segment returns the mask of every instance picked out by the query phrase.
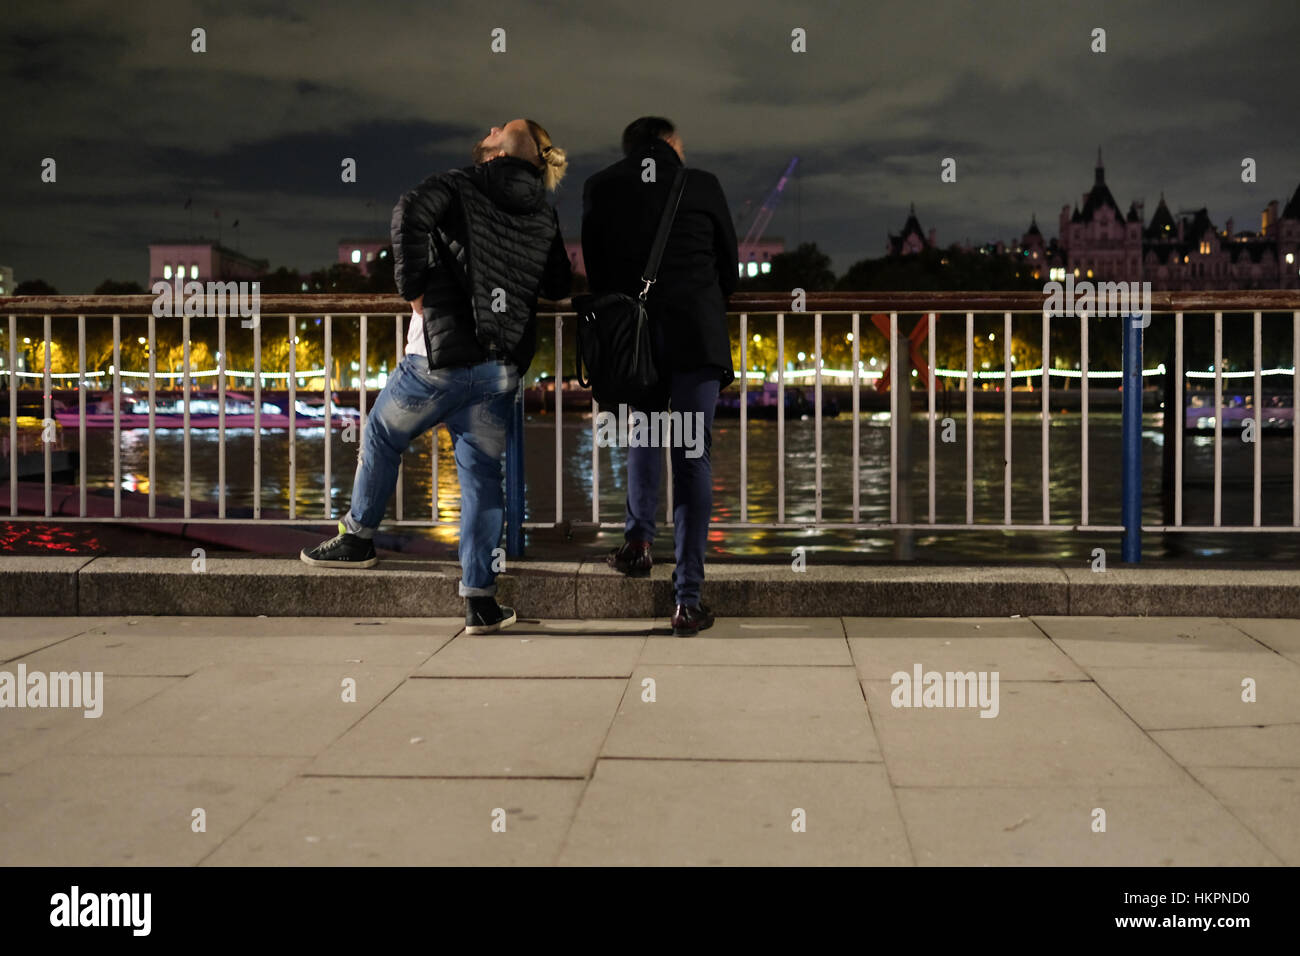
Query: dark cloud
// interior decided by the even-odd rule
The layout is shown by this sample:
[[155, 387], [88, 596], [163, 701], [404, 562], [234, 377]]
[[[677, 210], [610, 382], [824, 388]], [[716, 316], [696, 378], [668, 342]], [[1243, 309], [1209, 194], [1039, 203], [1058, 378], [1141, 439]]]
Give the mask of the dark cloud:
[[[66, 291], [87, 291], [105, 277], [143, 279], [148, 241], [187, 233], [186, 197], [193, 196], [196, 232], [240, 218], [242, 250], [281, 264], [309, 268], [332, 262], [339, 237], [384, 233], [395, 196], [433, 170], [466, 163], [470, 144], [490, 125], [524, 114], [543, 121], [572, 157], [570, 177], [556, 199], [566, 234], [578, 235], [582, 179], [616, 157], [619, 132], [632, 117], [650, 112], [672, 116], [684, 133], [689, 161], [717, 171], [735, 209], [760, 203], [794, 154], [801, 162], [768, 234], [819, 242], [840, 269], [883, 250], [886, 232], [901, 227], [910, 201], [941, 241], [1011, 239], [1036, 215], [1046, 234], [1054, 234], [1060, 208], [1090, 186], [1096, 148], [1104, 148], [1108, 181], [1121, 206], [1145, 198], [1149, 212], [1162, 189], [1173, 208], [1208, 206], [1214, 222], [1252, 228], [1269, 199], [1288, 197], [1300, 181], [1300, 140], [1294, 102], [1300, 83], [1300, 10], [1292, 0], [1222, 4], [1218, 2], [1054, 4], [1035, 2], [666, 2], [442, 2], [434, 5], [337, 1], [240, 3], [179, 1], [35, 6], [6, 13], [0, 63], [7, 113], [0, 162], [0, 260], [23, 278], [42, 276]], [[1259, 161], [1259, 183], [1240, 183], [1240, 162], [1247, 155]], [[958, 182], [940, 183], [939, 162], [950, 155], [958, 162]], [[341, 158], [358, 159], [358, 184], [339, 182]], [[58, 159], [58, 184], [39, 182], [40, 161]], [[1092, 28], [1107, 29], [1107, 53], [1089, 51]], [[208, 53], [191, 53], [190, 30], [206, 29]], [[494, 27], [508, 31], [505, 55], [488, 49]], [[808, 53], [789, 50], [794, 28], [807, 31]]]

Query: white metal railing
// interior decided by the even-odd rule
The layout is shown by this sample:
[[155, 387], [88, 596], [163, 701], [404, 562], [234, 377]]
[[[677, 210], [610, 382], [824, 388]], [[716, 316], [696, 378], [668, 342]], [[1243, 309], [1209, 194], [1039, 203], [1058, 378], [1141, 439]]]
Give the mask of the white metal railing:
[[[862, 503], [861, 386], [887, 374], [861, 366], [862, 315], [876, 313], [870, 296], [862, 295], [864, 308], [842, 308], [835, 302], [806, 314], [756, 307], [738, 312], [740, 369], [748, 370], [751, 321], [758, 316], [775, 320], [777, 347], [776, 369], [776, 521], [751, 521], [748, 394], [755, 372], [739, 374], [739, 522], [714, 521], [721, 529], [873, 529], [883, 531], [1035, 530], [1122, 531], [1122, 525], [1092, 523], [1089, 508], [1089, 387], [1080, 388], [1080, 511], [1053, 521], [1050, 445], [1052, 378], [1088, 382], [1118, 379], [1122, 371], [1090, 369], [1088, 320], [1078, 319], [1079, 369], [1051, 368], [1051, 318], [1027, 308], [1035, 294], [1008, 294], [1016, 308], [993, 307], [979, 299], [990, 294], [914, 294], [905, 308], [888, 309], [889, 443], [889, 520], [864, 520]], [[182, 367], [179, 373], [157, 369], [157, 319], [145, 309], [112, 311], [112, 369], [86, 369], [86, 315], [73, 296], [58, 301], [62, 311], [33, 308], [55, 300], [8, 300], [7, 358], [10, 518], [16, 520], [175, 522], [178, 516], [157, 514], [158, 379], [181, 382], [183, 443], [181, 519], [185, 521], [317, 525], [336, 519], [331, 442], [322, 440], [322, 513], [298, 514], [296, 444], [300, 427], [335, 429], [332, 326], [336, 319], [358, 322], [360, 430], [367, 416], [368, 324], [394, 320], [396, 362], [405, 350], [407, 311], [359, 311], [346, 302], [320, 298], [331, 310], [266, 311], [252, 331], [252, 370], [227, 370], [227, 319], [217, 318], [218, 360], [215, 369], [191, 369], [190, 318], [163, 320], [181, 323]], [[1221, 294], [1227, 309], [1155, 308], [1154, 315], [1173, 317], [1175, 368], [1144, 368], [1144, 378], [1174, 377], [1174, 523], [1143, 525], [1144, 532], [1296, 532], [1300, 527], [1300, 441], [1291, 441], [1291, 522], [1265, 525], [1262, 520], [1264, 430], [1256, 426], [1253, 450], [1253, 521], [1248, 525], [1223, 524], [1224, 380], [1252, 379], [1255, 416], [1263, 411], [1263, 378], [1292, 377], [1291, 396], [1295, 408], [1294, 370], [1300, 360], [1300, 302], [1288, 293]], [[24, 379], [41, 381], [44, 422], [52, 421], [55, 382], [78, 382], [78, 514], [53, 513], [52, 442], [43, 441], [43, 507], [40, 514], [19, 513], [18, 393]], [[917, 315], [924, 324], [928, 368], [924, 398], [927, 454], [925, 520], [904, 520], [900, 505], [911, 490], [909, 475], [900, 474], [900, 443], [911, 414], [912, 390], [899, 329], [899, 316]], [[1208, 523], [1184, 523], [1184, 392], [1187, 379], [1213, 380], [1213, 514]], [[572, 312], [554, 312], [554, 410], [555, 488], [553, 516], [522, 522], [523, 529], [567, 525], [621, 529], [622, 521], [601, 521], [600, 447], [595, 438], [597, 405], [592, 401], [591, 497], [580, 517], [565, 510], [564, 323]], [[938, 522], [936, 492], [936, 380], [960, 382], [965, 401], [964, 521]], [[826, 520], [823, 513], [823, 385], [828, 380], [851, 386], [852, 486], [849, 520]], [[1040, 521], [1013, 522], [1013, 393], [1006, 379], [1040, 383]], [[1003, 382], [1003, 513], [977, 519], [975, 504], [975, 386], [982, 382]], [[812, 383], [814, 496], [811, 520], [787, 520], [786, 388], [802, 381]], [[121, 405], [124, 379], [148, 382], [148, 516], [122, 515]], [[253, 392], [251, 470], [254, 491], [251, 518], [227, 515], [227, 379], [249, 380]], [[87, 503], [87, 384], [111, 380], [113, 419], [113, 516], [89, 514]], [[268, 379], [287, 383], [288, 475], [287, 515], [262, 513], [262, 387]], [[194, 514], [190, 421], [194, 382], [215, 377], [218, 394], [216, 514]], [[1244, 311], [1252, 315], [1253, 368], [1241, 371], [1224, 370], [1224, 313]], [[1213, 315], [1214, 370], [1185, 369], [1185, 314]], [[1262, 321], [1264, 314], [1292, 316], [1292, 368], [1262, 366]], [[1041, 363], [1034, 369], [1013, 368], [1012, 317], [1027, 314], [1041, 320]], [[852, 369], [823, 369], [823, 317], [848, 319], [852, 332]], [[1003, 369], [975, 368], [975, 318], [1002, 315]], [[430, 511], [426, 518], [405, 515], [400, 469], [394, 523], [410, 527], [454, 524], [440, 514], [437, 433], [432, 437]], [[147, 316], [148, 370], [122, 369], [122, 316]], [[318, 316], [322, 321], [323, 369], [297, 370], [295, 347], [299, 318]], [[43, 318], [40, 371], [19, 371], [16, 346], [18, 316]], [[936, 369], [936, 337], [939, 324], [964, 318], [964, 368]], [[77, 372], [52, 372], [52, 320], [77, 322]], [[786, 321], [813, 324], [813, 369], [787, 370]], [[298, 410], [298, 379], [322, 377], [323, 415], [305, 423]], [[287, 370], [262, 367], [263, 335], [287, 338]], [[672, 516], [671, 456], [667, 456], [666, 519]], [[1253, 299], [1262, 300], [1263, 308], [1241, 309]], [[102, 298], [92, 314], [108, 316]], [[1213, 305], [1214, 292], [1199, 295]]]

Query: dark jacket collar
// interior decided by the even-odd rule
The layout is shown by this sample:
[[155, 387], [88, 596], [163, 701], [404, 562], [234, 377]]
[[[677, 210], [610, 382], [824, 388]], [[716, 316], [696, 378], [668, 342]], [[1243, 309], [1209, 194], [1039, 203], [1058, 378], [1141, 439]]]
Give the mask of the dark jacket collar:
[[541, 171], [532, 162], [515, 157], [504, 156], [471, 167], [467, 171], [477, 187], [500, 208], [512, 213], [525, 213], [534, 212], [543, 207], [546, 201], [546, 190]]
[[648, 157], [653, 158], [657, 164], [663, 164], [674, 170], [683, 165], [682, 161], [675, 150], [664, 140], [660, 138], [655, 138], [648, 144], [635, 151], [630, 158], [639, 165], [642, 160]]

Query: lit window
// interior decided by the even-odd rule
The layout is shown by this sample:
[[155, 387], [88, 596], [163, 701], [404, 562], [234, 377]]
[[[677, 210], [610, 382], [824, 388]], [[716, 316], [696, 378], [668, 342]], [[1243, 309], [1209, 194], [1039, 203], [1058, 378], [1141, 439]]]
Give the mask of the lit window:
[[770, 273], [771, 269], [771, 263], [768, 261], [764, 261], [760, 267], [760, 271], [762, 274], [766, 274]]
[[751, 277], [758, 275], [758, 263], [752, 261], [747, 264], [747, 275]]
[[361, 262], [361, 251], [358, 249], [354, 249], [351, 254], [351, 261], [355, 264]]
[[196, 264], [191, 264], [190, 269], [190, 279], [197, 279], [199, 274], [198, 265]]
[[738, 275], [742, 278], [745, 274], [745, 268], [744, 263], [738, 263]]
[[1285, 259], [1288, 264], [1293, 264], [1295, 259], [1294, 253], [1287, 253]]
[[1087, 272], [1087, 276], [1088, 278], [1092, 278], [1094, 274], [1093, 270], [1088, 268]]
[[171, 264], [165, 264], [164, 266], [163, 275], [164, 279], [171, 279], [173, 275], [173, 270]]
[[366, 261], [369, 262], [374, 259], [374, 251], [367, 251], [366, 256]]

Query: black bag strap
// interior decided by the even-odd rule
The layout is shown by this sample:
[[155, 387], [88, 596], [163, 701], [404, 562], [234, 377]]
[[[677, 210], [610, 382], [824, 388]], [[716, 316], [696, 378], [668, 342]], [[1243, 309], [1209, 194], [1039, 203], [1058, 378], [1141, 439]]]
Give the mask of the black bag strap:
[[676, 214], [683, 190], [686, 176], [686, 167], [679, 166], [654, 240], [642, 278], [644, 286], [639, 295], [640, 300], [644, 300], [656, 279], [659, 267], [666, 245], [671, 226]]

